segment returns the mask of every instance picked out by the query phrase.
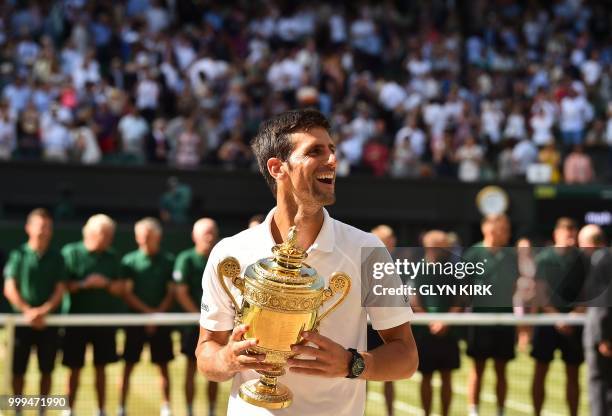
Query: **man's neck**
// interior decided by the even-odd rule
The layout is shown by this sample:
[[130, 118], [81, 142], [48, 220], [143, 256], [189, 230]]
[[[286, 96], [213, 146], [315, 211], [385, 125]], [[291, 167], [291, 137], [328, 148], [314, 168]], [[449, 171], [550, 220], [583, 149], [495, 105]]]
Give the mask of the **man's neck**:
[[28, 241], [28, 245], [30, 249], [39, 255], [41, 255], [45, 253], [48, 247], [47, 245], [42, 245], [36, 242], [29, 240]]
[[274, 214], [272, 225], [272, 234], [276, 242], [280, 243], [286, 239], [290, 227], [296, 226], [298, 230], [297, 237], [297, 245], [306, 251], [315, 241], [322, 227], [324, 219], [323, 208], [314, 206], [308, 207], [296, 204], [292, 201], [277, 199], [277, 208]]

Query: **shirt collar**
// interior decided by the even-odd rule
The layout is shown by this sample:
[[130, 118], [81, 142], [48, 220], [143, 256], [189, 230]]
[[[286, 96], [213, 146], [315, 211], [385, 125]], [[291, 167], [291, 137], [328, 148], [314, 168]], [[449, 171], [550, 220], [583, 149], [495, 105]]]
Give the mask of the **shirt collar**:
[[[335, 242], [334, 221], [329, 214], [327, 210], [323, 207], [324, 220], [320, 231], [315, 241], [307, 251], [309, 254], [312, 250], [316, 250], [326, 252], [332, 252], [334, 247]], [[262, 229], [265, 234], [265, 237], [271, 247], [276, 244], [272, 235], [271, 226], [272, 221], [276, 207], [274, 207], [267, 215], [262, 225]]]

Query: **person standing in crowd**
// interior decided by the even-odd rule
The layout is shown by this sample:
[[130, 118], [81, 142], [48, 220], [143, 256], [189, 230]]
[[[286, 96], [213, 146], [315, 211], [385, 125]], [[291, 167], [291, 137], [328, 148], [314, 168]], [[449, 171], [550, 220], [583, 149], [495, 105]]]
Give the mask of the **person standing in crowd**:
[[[426, 416], [430, 415], [432, 411], [433, 394], [432, 383], [433, 373], [438, 370], [441, 380], [440, 398], [441, 402], [441, 414], [445, 416], [449, 415], [452, 398], [452, 370], [460, 368], [460, 358], [458, 342], [452, 328], [443, 322], [433, 321], [427, 326], [416, 326], [414, 332], [419, 354], [419, 370], [422, 375], [420, 391], [421, 404]], [[450, 238], [445, 232], [438, 230], [432, 230], [423, 235], [422, 242], [424, 249], [424, 259], [426, 263], [448, 262], [452, 260]], [[436, 295], [423, 296], [419, 294], [410, 300], [415, 312], [437, 313], [460, 312], [461, 308], [458, 297], [454, 296]], [[422, 273], [413, 279], [415, 287], [432, 284], [440, 284], [445, 276], [434, 272], [433, 274]], [[452, 284], [456, 280], [447, 278], [444, 283]]]
[[612, 276], [612, 250], [606, 247], [605, 235], [599, 226], [591, 224], [582, 228], [578, 235], [579, 246], [590, 258], [590, 269], [587, 284], [588, 289], [586, 300], [590, 306], [587, 310], [583, 341], [586, 361], [588, 366], [589, 400], [591, 416], [606, 416], [612, 413], [612, 291], [610, 287], [610, 276]]
[[[62, 250], [67, 271], [67, 288], [70, 296], [69, 314], [96, 314], [113, 312], [119, 309], [124, 286], [119, 273], [120, 261], [115, 251], [111, 248], [116, 226], [111, 218], [103, 214], [97, 214], [90, 217], [83, 228], [83, 240], [67, 244]], [[97, 416], [105, 415], [106, 382], [105, 367], [108, 363], [116, 362], [118, 358], [116, 350], [116, 328], [107, 326], [77, 327], [66, 327], [63, 343], [63, 364], [70, 368], [68, 387], [68, 402], [70, 409], [74, 407], [77, 392], [80, 382], [80, 374], [84, 364], [86, 344], [93, 344], [93, 357], [95, 369], [95, 385], [98, 407]], [[67, 415], [73, 415], [73, 410], [68, 410]]]
[[189, 212], [192, 202], [192, 193], [191, 188], [189, 185], [181, 183], [177, 177], [172, 176], [167, 179], [167, 191], [163, 193], [160, 199], [160, 218], [166, 223], [183, 224], [187, 222], [189, 217]]
[[[393, 230], [389, 225], [381, 224], [370, 231], [381, 240], [391, 255], [393, 256], [396, 246], [397, 240]], [[383, 388], [385, 399], [385, 403], [388, 416], [392, 416], [394, 413], [394, 408], [393, 406], [395, 395], [393, 382], [389, 381], [385, 381], [383, 384]], [[367, 335], [368, 350], [376, 348], [384, 344], [384, 343], [377, 331], [372, 328], [371, 324], [368, 324]]]
[[51, 374], [55, 365], [55, 358], [59, 344], [58, 327], [45, 327], [45, 317], [60, 305], [65, 288], [66, 273], [63, 259], [60, 253], [50, 247], [53, 230], [53, 222], [50, 214], [46, 209], [38, 208], [30, 212], [26, 220], [25, 229], [28, 238], [27, 242], [11, 252], [4, 270], [4, 294], [16, 312], [22, 313], [30, 325], [25, 327], [20, 326], [15, 329], [15, 337], [13, 353], [12, 386], [14, 395], [23, 395], [24, 379], [32, 347], [36, 347], [40, 376], [39, 395], [49, 395], [51, 388]]
[[[174, 265], [173, 278], [176, 285], [176, 299], [185, 312], [196, 313], [200, 312], [200, 304], [202, 296], [202, 288], [201, 279], [210, 253], [218, 238], [218, 230], [216, 222], [210, 218], [202, 218], [195, 222], [192, 232], [193, 247], [182, 252], [178, 255]], [[188, 326], [181, 331], [181, 351], [187, 358], [187, 367], [185, 375], [185, 392], [187, 407], [187, 416], [193, 416], [194, 384], [194, 380], [196, 369], [196, 362], [195, 351], [197, 346], [199, 331], [198, 326]], [[217, 399], [218, 383], [209, 380], [207, 394], [209, 408], [208, 415], [214, 416]]]
[[[125, 282], [124, 296], [127, 304], [133, 312], [142, 313], [160, 313], [167, 312], [173, 304], [172, 268], [174, 261], [173, 255], [161, 249], [162, 228], [158, 220], [148, 217], [137, 222], [134, 227], [135, 239], [138, 249], [125, 255], [121, 262], [121, 276]], [[171, 416], [170, 399], [170, 381], [168, 371], [168, 364], [173, 357], [171, 334], [170, 327], [164, 326], [146, 325], [148, 326], [131, 326], [126, 328], [126, 338], [123, 356], [125, 363], [120, 393], [119, 416], [125, 416], [130, 377], [135, 365], [139, 360], [145, 343], [149, 344], [151, 352], [151, 361], [159, 367], [163, 401], [161, 407], [160, 416]]]
[[[479, 276], [473, 276], [472, 281], [491, 284], [494, 289], [495, 296], [477, 298], [473, 299], [472, 311], [479, 313], [513, 313], [512, 301], [516, 281], [519, 275], [517, 257], [514, 248], [507, 248], [511, 234], [510, 221], [505, 214], [485, 216], [481, 224], [481, 231], [484, 239], [470, 248], [464, 255], [464, 261], [475, 263], [482, 262], [484, 266], [484, 273]], [[487, 359], [493, 358], [496, 377], [497, 415], [503, 416], [508, 387], [507, 382], [506, 370], [508, 362], [515, 357], [516, 329], [511, 326], [474, 326], [468, 328], [467, 339], [468, 348], [467, 353], [473, 360], [474, 364], [468, 376], [468, 416], [478, 416], [479, 410], [480, 394], [485, 366]]]
[[[539, 308], [540, 313], [580, 313], [582, 308], [572, 306], [582, 291], [586, 275], [584, 258], [577, 247], [577, 224], [572, 218], [562, 217], [557, 220], [553, 233], [554, 246], [543, 249], [536, 257], [536, 280], [545, 292], [543, 303]], [[582, 328], [560, 323], [554, 326], [538, 326], [534, 328], [531, 355], [536, 361], [532, 389], [534, 415], [540, 415], [545, 398], [545, 381], [555, 350], [560, 349], [566, 370], [566, 396], [570, 414], [574, 416], [578, 415], [579, 393], [579, 366], [584, 360], [582, 344]]]

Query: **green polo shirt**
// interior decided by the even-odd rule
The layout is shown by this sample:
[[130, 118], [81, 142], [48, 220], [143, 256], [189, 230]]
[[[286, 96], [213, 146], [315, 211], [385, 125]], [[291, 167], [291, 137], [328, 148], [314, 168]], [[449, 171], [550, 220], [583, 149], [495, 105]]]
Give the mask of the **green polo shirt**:
[[536, 279], [543, 280], [546, 284], [550, 292], [550, 304], [556, 308], [562, 313], [571, 311], [573, 307], [571, 304], [579, 299], [585, 282], [587, 271], [587, 261], [578, 248], [572, 247], [562, 251], [553, 247], [546, 247], [535, 257], [536, 267]]
[[183, 251], [178, 255], [174, 265], [173, 278], [177, 284], [186, 284], [188, 288], [190, 297], [196, 306], [200, 305], [202, 297], [202, 277], [208, 258], [196, 252], [195, 247], [191, 248]]
[[[10, 253], [9, 258], [4, 269], [4, 275], [5, 279], [14, 279], [20, 295], [26, 303], [35, 307], [40, 306], [50, 299], [58, 283], [63, 282], [66, 278], [66, 271], [63, 258], [58, 251], [51, 249], [40, 255], [31, 249], [27, 243], [21, 246]], [[16, 312], [17, 308], [13, 307]]]
[[[120, 279], [119, 273], [120, 261], [117, 255], [113, 249], [109, 249], [103, 252], [91, 252], [86, 249], [82, 241], [70, 243], [63, 247], [62, 252], [68, 272], [68, 279], [72, 281], [83, 281], [89, 275], [93, 273], [99, 273], [112, 280]], [[68, 308], [68, 313], [115, 313], [123, 311], [123, 303], [119, 298], [112, 295], [105, 289], [96, 288], [94, 289], [82, 289], [74, 293], [70, 294], [70, 304]]]
[[475, 263], [482, 262], [484, 271], [482, 275], [475, 275], [465, 277], [463, 282], [470, 282], [483, 285], [492, 284], [492, 296], [480, 296], [473, 298], [473, 312], [494, 312], [498, 313], [509, 312], [513, 312], [513, 298], [516, 281], [519, 276], [518, 263], [518, 259], [515, 248], [509, 247], [503, 247], [494, 251], [484, 246], [481, 241], [467, 250], [463, 256], [463, 261]]
[[167, 293], [167, 289], [168, 283], [172, 281], [172, 269], [174, 261], [174, 255], [162, 251], [153, 256], [149, 256], [140, 250], [136, 250], [125, 255], [121, 262], [121, 275], [122, 277], [133, 281], [133, 291], [134, 295], [147, 305], [154, 308], [160, 305]]

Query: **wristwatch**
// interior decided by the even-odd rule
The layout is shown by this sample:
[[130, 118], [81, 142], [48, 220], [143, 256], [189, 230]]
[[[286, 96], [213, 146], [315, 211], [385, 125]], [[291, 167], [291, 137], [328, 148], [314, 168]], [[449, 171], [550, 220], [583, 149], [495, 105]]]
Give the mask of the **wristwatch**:
[[349, 363], [348, 374], [346, 377], [351, 379], [359, 377], [365, 369], [365, 362], [362, 355], [353, 348], [348, 348], [348, 351], [352, 353], [352, 357]]

